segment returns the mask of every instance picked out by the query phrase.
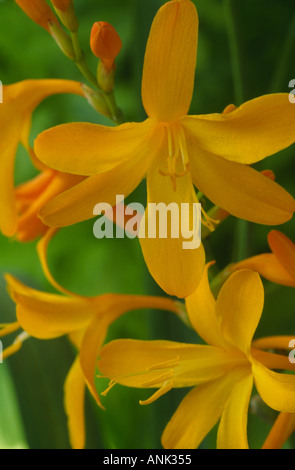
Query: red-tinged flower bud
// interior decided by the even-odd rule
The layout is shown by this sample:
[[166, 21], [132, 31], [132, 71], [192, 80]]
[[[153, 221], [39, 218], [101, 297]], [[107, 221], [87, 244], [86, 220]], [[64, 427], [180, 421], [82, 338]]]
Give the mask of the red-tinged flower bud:
[[18, 5], [33, 21], [41, 26], [49, 32], [49, 23], [54, 24], [52, 23], [58, 24], [58, 21], [56, 17], [53, 12], [47, 4], [45, 0], [14, 0]]
[[53, 5], [57, 8], [63, 12], [65, 12], [67, 11], [69, 7], [72, 2], [71, 0], [51, 0]]
[[273, 181], [275, 181], [275, 175], [273, 171], [271, 170], [263, 170], [261, 173], [265, 176]]
[[122, 43], [120, 37], [112, 25], [106, 22], [101, 21], [94, 24], [91, 32], [90, 43], [93, 54], [101, 60], [107, 70], [111, 70], [114, 66], [114, 62], [122, 47]]
[[224, 109], [222, 114], [228, 114], [232, 112], [238, 108], [233, 104], [230, 104]]

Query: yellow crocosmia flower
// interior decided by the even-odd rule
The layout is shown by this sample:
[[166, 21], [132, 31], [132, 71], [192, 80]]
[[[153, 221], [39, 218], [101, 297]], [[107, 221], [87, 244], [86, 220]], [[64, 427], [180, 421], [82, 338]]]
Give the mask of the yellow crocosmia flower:
[[290, 413], [295, 411], [295, 376], [290, 374], [280, 374], [270, 369], [294, 370], [295, 366], [289, 362], [288, 357], [263, 351], [250, 345], [263, 310], [264, 296], [263, 286], [259, 275], [249, 270], [241, 270], [233, 274], [223, 286], [216, 301], [211, 293], [206, 270], [196, 291], [185, 300], [190, 321], [198, 334], [206, 341], [209, 345], [186, 344], [167, 341], [149, 341], [119, 340], [111, 342], [102, 349], [98, 366], [100, 372], [111, 379], [109, 388], [119, 383], [127, 386], [145, 388], [157, 388], [153, 396], [141, 404], [150, 403], [174, 387], [194, 387], [183, 400], [168, 424], [162, 436], [162, 443], [165, 448], [197, 448], [212, 427], [220, 420], [217, 439], [217, 448], [248, 448], [247, 433], [247, 411], [254, 381], [256, 387], [263, 400], [273, 409]]
[[31, 116], [36, 107], [47, 97], [51, 95], [63, 93], [70, 93], [83, 95], [80, 83], [66, 80], [49, 80], [28, 80], [3, 87], [3, 102], [0, 106], [0, 125], [1, 131], [0, 152], [1, 156], [0, 165], [0, 228], [6, 236], [11, 236], [15, 234], [17, 229], [17, 212], [14, 189], [14, 171], [15, 157], [18, 145], [21, 141], [27, 149], [29, 147], [28, 140], [31, 123]]
[[[27, 335], [41, 339], [50, 339], [68, 335], [79, 351], [78, 355], [69, 373], [65, 383], [65, 407], [68, 417], [69, 430], [72, 447], [77, 448], [83, 448], [85, 443], [84, 404], [85, 386], [87, 385], [98, 405], [102, 407], [101, 402], [94, 383], [97, 358], [107, 333], [109, 326], [119, 317], [130, 310], [147, 309], [153, 308], [170, 311], [179, 314], [179, 305], [168, 298], [134, 295], [107, 294], [94, 297], [84, 297], [68, 292], [68, 295], [50, 294], [27, 287], [14, 277], [7, 274], [6, 278], [9, 292], [17, 307], [17, 326], [23, 328]], [[57, 283], [53, 284], [58, 287]]]
[[[288, 101], [288, 94], [276, 94], [263, 96], [245, 103], [241, 107], [230, 106], [225, 113], [194, 116], [187, 116], [193, 92], [198, 34], [198, 17], [194, 4], [189, 0], [173, 0], [166, 3], [158, 12], [154, 20], [148, 40], [144, 64], [142, 84], [142, 98], [148, 119], [141, 123], [129, 123], [113, 128], [85, 123], [75, 123], [50, 129], [36, 139], [35, 150], [38, 158], [49, 166], [61, 171], [88, 176], [86, 181], [50, 202], [40, 213], [46, 224], [54, 226], [65, 226], [93, 217], [93, 206], [102, 201], [115, 205], [115, 194], [127, 195], [147, 176], [148, 203], [192, 203], [197, 202], [193, 184], [216, 205], [238, 217], [262, 224], [281, 224], [292, 217], [295, 207], [294, 199], [281, 187], [248, 166], [294, 143], [295, 127], [295, 107]], [[200, 279], [204, 264], [204, 254], [202, 246], [194, 250], [183, 250], [182, 239], [176, 240], [171, 237], [165, 240], [158, 238], [141, 238], [142, 250], [151, 274], [166, 292], [182, 297], [192, 294]], [[148, 220], [152, 216], [147, 209], [146, 216]], [[204, 214], [204, 223], [211, 224]]]
[[235, 270], [240, 269], [250, 269], [256, 271], [265, 278], [275, 283], [293, 287], [295, 287], [295, 244], [284, 234], [276, 230], [272, 230], [268, 235], [268, 242], [271, 249], [272, 253], [266, 253], [246, 259], [232, 266], [231, 269]]

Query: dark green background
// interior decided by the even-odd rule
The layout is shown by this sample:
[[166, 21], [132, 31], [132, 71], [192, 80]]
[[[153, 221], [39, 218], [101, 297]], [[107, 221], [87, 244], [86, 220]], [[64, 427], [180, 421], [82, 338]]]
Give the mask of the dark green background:
[[[233, 8], [237, 29], [236, 39], [228, 35], [227, 1], [215, 0], [196, 0], [200, 22], [198, 57], [195, 91], [190, 114], [220, 112], [230, 103], [236, 103], [271, 92], [289, 92], [288, 84], [295, 76], [295, 16], [293, 0], [235, 0], [230, 3]], [[18, 354], [0, 365], [0, 449], [15, 446], [34, 448], [69, 448], [63, 404], [63, 383], [75, 353], [65, 338], [54, 341], [40, 341], [29, 339]], [[161, 293], [148, 274], [137, 240], [96, 240], [92, 233], [93, 220], [60, 231], [49, 247], [50, 265], [55, 276], [64, 286], [84, 295], [95, 295], [107, 292], [142, 294]], [[117, 79], [116, 94], [126, 120], [142, 120], [145, 116], [140, 97], [140, 85], [145, 46], [153, 16], [164, 1], [157, 0], [75, 0], [80, 23], [80, 40], [89, 63], [94, 71], [97, 62], [89, 50], [89, 36], [92, 23], [103, 20], [112, 23], [120, 34], [123, 42], [123, 49], [117, 61]], [[173, 391], [149, 407], [140, 407], [138, 400], [147, 396], [146, 392], [116, 386], [104, 401], [106, 412], [99, 410], [88, 395], [86, 408], [87, 424], [87, 448], [160, 448], [161, 432], [186, 391]], [[28, 19], [12, 0], [1, 0], [0, 5], [0, 79], [5, 84], [31, 78], [64, 78], [81, 80], [80, 74], [72, 63], [63, 56], [47, 33]], [[270, 228], [247, 224], [242, 228], [247, 231], [246, 243], [237, 220], [230, 218], [213, 234], [206, 246], [209, 258], [217, 259], [217, 270], [243, 255], [248, 256], [267, 251], [266, 238]], [[109, 338], [128, 337], [143, 339], [167, 339], [179, 341], [196, 341], [196, 336], [169, 314], [158, 312], [129, 313], [111, 328]], [[59, 96], [47, 99], [35, 112], [31, 137], [32, 141], [40, 131], [56, 124], [73, 121], [86, 121], [108, 124], [107, 120], [96, 114], [81, 97]], [[0, 271], [12, 273], [28, 284], [40, 289], [52, 291], [41, 271], [35, 251], [35, 242], [23, 244], [0, 237]], [[266, 299], [264, 314], [256, 335], [295, 334], [294, 305], [294, 289], [277, 286], [265, 281]], [[257, 169], [274, 169], [277, 181], [295, 196], [294, 177], [295, 146], [258, 164]], [[249, 440], [252, 447], [260, 448], [270, 426], [262, 417], [249, 415]], [[16, 183], [25, 181], [35, 174], [24, 150], [20, 147], [17, 158]], [[4, 281], [1, 281], [1, 322], [14, 320], [14, 306], [6, 294]], [[239, 87], [233, 73], [231, 54], [238, 47], [242, 83]], [[143, 183], [129, 200], [145, 203], [145, 188]], [[203, 442], [202, 447], [211, 448], [215, 445], [216, 429]], [[279, 228], [294, 239], [294, 220]]]

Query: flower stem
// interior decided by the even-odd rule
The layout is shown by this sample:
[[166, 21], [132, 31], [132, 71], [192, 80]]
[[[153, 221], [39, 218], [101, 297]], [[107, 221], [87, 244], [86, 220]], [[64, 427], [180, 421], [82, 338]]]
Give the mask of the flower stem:
[[224, 0], [224, 6], [226, 25], [230, 51], [233, 80], [235, 100], [235, 104], [238, 106], [242, 104], [244, 100], [244, 91], [242, 74], [241, 55], [241, 49], [239, 39], [237, 23], [234, 4], [233, 0]]
[[[242, 104], [244, 100], [244, 92], [241, 57], [241, 49], [238, 31], [238, 25], [235, 6], [233, 0], [224, 0], [224, 7], [230, 51], [232, 72], [234, 88], [234, 92], [235, 104], [238, 106]], [[243, 259], [247, 256], [248, 246], [248, 236], [249, 222], [238, 218], [236, 225], [236, 237], [235, 235], [236, 242], [234, 248], [233, 261], [237, 262]]]
[[287, 77], [288, 72], [290, 69], [290, 64], [293, 64], [294, 59], [295, 39], [295, 13], [291, 20], [290, 25], [287, 31], [284, 45], [281, 52], [278, 56], [278, 60], [277, 64], [275, 68], [275, 72], [271, 83], [270, 90], [271, 93], [279, 92], [286, 88], [290, 79], [295, 77]]

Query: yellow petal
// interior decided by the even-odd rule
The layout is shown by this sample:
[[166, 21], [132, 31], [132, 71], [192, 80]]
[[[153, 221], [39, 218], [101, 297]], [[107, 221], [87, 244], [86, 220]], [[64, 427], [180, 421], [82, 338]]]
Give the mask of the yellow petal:
[[[193, 240], [184, 238], [181, 223], [181, 203], [189, 204], [190, 227], [192, 227], [193, 215], [193, 204], [198, 203], [189, 173], [176, 179], [176, 187], [174, 191], [170, 177], [160, 174], [161, 168], [157, 161], [147, 174], [147, 199], [148, 205], [140, 229], [140, 243], [147, 266], [151, 274], [163, 290], [169, 294], [182, 298], [191, 294], [196, 288], [200, 282], [205, 263], [205, 253], [202, 245], [197, 248], [184, 248], [184, 243]], [[172, 203], [171, 219], [161, 214], [158, 223], [155, 218], [155, 204], [161, 203], [164, 210]], [[154, 239], [148, 235], [148, 229], [155, 227]], [[167, 230], [167, 236], [162, 238], [161, 225]], [[171, 225], [178, 230], [178, 234], [172, 234]], [[145, 231], [141, 228], [144, 221]]]
[[[93, 217], [94, 208], [97, 204], [102, 202], [107, 203], [114, 207], [118, 202], [117, 195], [124, 195], [125, 199], [131, 193], [144, 178], [151, 161], [154, 157], [157, 148], [159, 144], [154, 139], [152, 146], [148, 145], [140, 149], [140, 152], [134, 154], [132, 158], [129, 158], [107, 172], [87, 178], [79, 184], [61, 194], [46, 204], [39, 214], [45, 224], [56, 227], [67, 226]], [[161, 143], [161, 136], [159, 133], [158, 137]]]
[[289, 101], [289, 95], [284, 93], [265, 95], [249, 101], [229, 113], [191, 116], [183, 120], [189, 134], [197, 140], [199, 148], [232, 161], [247, 164], [253, 164], [293, 144], [295, 140], [295, 108]]
[[215, 313], [216, 302], [210, 288], [208, 277], [208, 269], [211, 264], [207, 264], [204, 270], [200, 283], [195, 291], [191, 295], [186, 298], [186, 305], [190, 321], [197, 333], [204, 339], [206, 343], [216, 346], [225, 347], [225, 342], [221, 333], [220, 326]]
[[96, 309], [95, 303], [91, 299], [80, 297], [69, 297], [41, 292], [26, 286], [12, 276], [6, 274], [6, 279], [10, 295], [17, 305], [17, 314], [18, 322], [25, 331], [32, 336], [42, 339], [48, 339], [57, 337], [79, 329], [85, 327], [95, 313]]
[[295, 412], [295, 376], [288, 374], [279, 374], [268, 369], [258, 362], [254, 360], [252, 362], [252, 368], [256, 387], [263, 401], [270, 407], [278, 411], [293, 413]]
[[162, 436], [162, 443], [165, 449], [194, 449], [198, 447], [204, 438], [217, 422], [221, 415], [226, 402], [231, 392], [234, 385], [246, 374], [244, 369], [238, 369], [223, 377], [209, 383], [201, 385], [189, 392], [187, 396], [182, 401], [166, 427]]
[[15, 139], [9, 146], [2, 150], [2, 145], [0, 144], [1, 161], [0, 166], [0, 172], [1, 176], [0, 185], [0, 226], [4, 235], [10, 237], [16, 232], [17, 226], [17, 215], [14, 192], [14, 161], [17, 148], [17, 143]]
[[196, 61], [198, 30], [198, 18], [196, 10], [192, 2], [187, 0], [174, 0], [166, 3], [160, 8], [153, 22], [149, 37], [145, 56], [142, 85], [142, 99], [147, 115], [160, 121], [172, 121], [187, 114], [193, 93]]
[[160, 388], [168, 379], [173, 381], [173, 387], [188, 387], [214, 380], [226, 374], [234, 368], [245, 363], [245, 359], [237, 355], [231, 354], [215, 347], [163, 341], [116, 340], [109, 343], [103, 348], [100, 354], [99, 368], [103, 375], [111, 379], [112, 383], [118, 383], [128, 386], [142, 388]]
[[242, 164], [228, 161], [224, 158], [206, 152], [197, 147], [198, 146], [188, 139], [188, 145], [190, 160], [190, 166], [194, 183], [200, 191], [206, 195], [214, 204], [226, 210], [234, 216], [260, 224], [273, 225], [284, 223], [292, 217], [295, 209], [295, 202], [292, 196], [279, 185], [254, 169]]
[[293, 432], [295, 428], [295, 414], [284, 413], [280, 413], [273, 426], [266, 440], [263, 445], [262, 449], [281, 449]]
[[288, 370], [295, 371], [295, 364], [291, 363], [288, 356], [279, 354], [272, 353], [260, 350], [252, 347], [251, 350], [251, 356], [265, 366], [266, 368], [274, 370]]
[[279, 261], [288, 273], [293, 279], [295, 282], [295, 244], [285, 235], [278, 231], [274, 230], [269, 233], [268, 238], [269, 245], [271, 249]]
[[78, 357], [72, 366], [66, 380], [64, 388], [64, 398], [65, 408], [68, 419], [68, 426], [70, 437], [70, 442], [73, 449], [83, 449], [85, 446], [85, 421], [84, 412], [85, 390], [85, 386], [84, 377], [81, 369], [80, 362]]
[[242, 261], [234, 265], [232, 269], [236, 270], [241, 269], [249, 269], [257, 272], [263, 277], [274, 283], [295, 287], [295, 278], [291, 277], [287, 270], [283, 266], [276, 256], [271, 253], [266, 253], [249, 258]]
[[51, 168], [64, 172], [73, 174], [89, 176], [108, 171], [122, 162], [136, 156], [140, 159], [142, 154], [142, 148], [147, 145], [154, 129], [154, 125], [153, 121], [148, 119], [142, 123], [128, 123], [115, 127], [110, 127], [86, 123], [74, 123], [62, 125], [52, 128], [41, 133], [35, 141], [34, 149], [37, 157], [44, 163]]
[[217, 449], [248, 449], [247, 428], [248, 414], [248, 410], [253, 384], [253, 378], [251, 373], [243, 378], [239, 383], [235, 385], [230, 395], [223, 411], [218, 429], [217, 442]]
[[256, 348], [263, 349], [271, 349], [288, 350], [290, 341], [294, 340], [294, 336], [273, 336], [269, 337], [266, 337], [257, 339], [252, 342], [252, 346]]
[[263, 310], [264, 300], [264, 289], [259, 275], [249, 270], [240, 270], [230, 276], [221, 289], [216, 302], [216, 314], [220, 321], [221, 328], [224, 338], [247, 355], [249, 353], [252, 339], [259, 322]]

